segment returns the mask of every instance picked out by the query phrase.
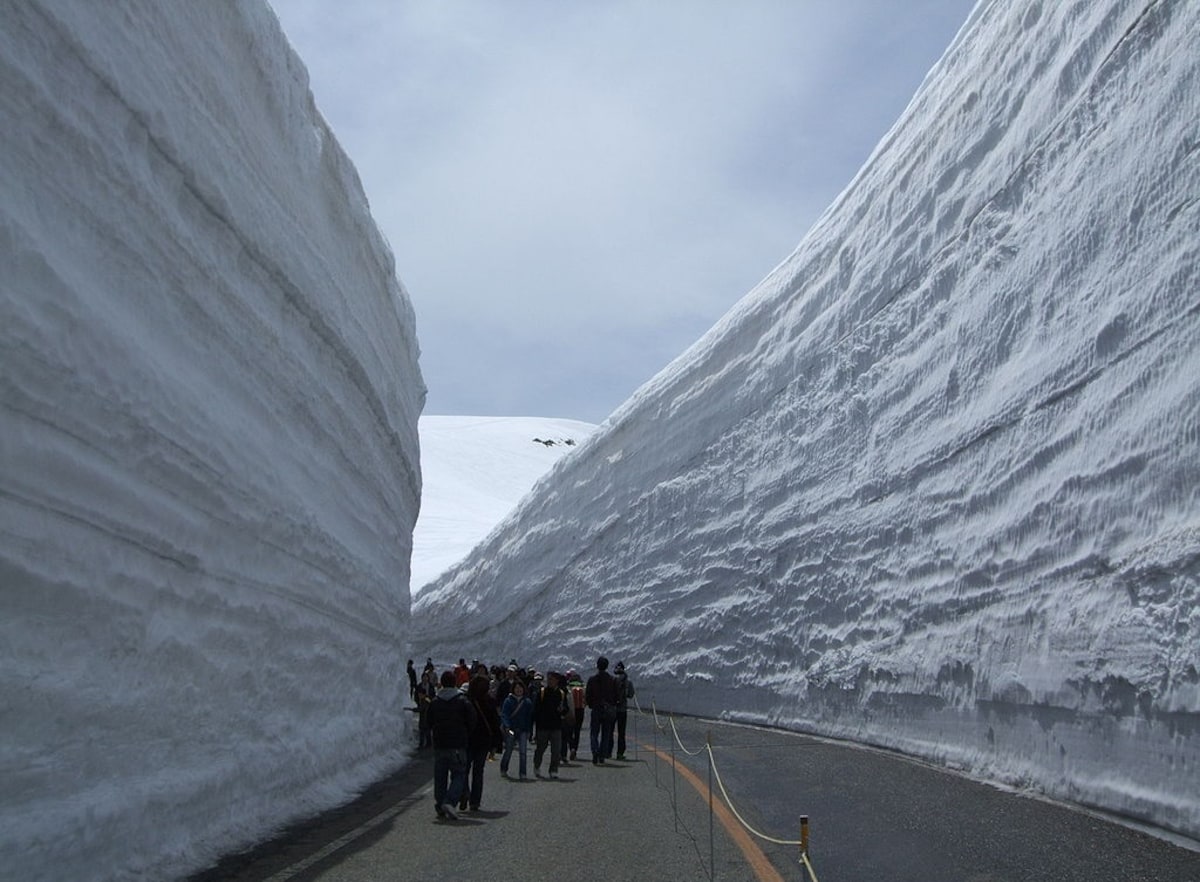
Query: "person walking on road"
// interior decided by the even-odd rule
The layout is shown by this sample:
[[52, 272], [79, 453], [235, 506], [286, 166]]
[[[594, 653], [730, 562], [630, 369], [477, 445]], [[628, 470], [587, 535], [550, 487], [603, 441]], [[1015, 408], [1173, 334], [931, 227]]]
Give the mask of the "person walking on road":
[[565, 674], [560, 674], [558, 684], [563, 696], [563, 706], [565, 710], [561, 723], [559, 759], [559, 766], [568, 764], [570, 738], [575, 726], [575, 713], [571, 697], [571, 693], [567, 685], [567, 678]]
[[586, 704], [584, 683], [576, 671], [572, 670], [567, 673], [569, 698], [573, 711], [573, 724], [569, 732], [569, 760], [576, 761], [585, 716]]
[[477, 675], [469, 682], [467, 696], [476, 714], [477, 722], [470, 735], [468, 746], [468, 780], [458, 803], [460, 810], [478, 811], [482, 800], [484, 773], [489, 755], [500, 741], [501, 726], [499, 716], [489, 693], [489, 678], [485, 675]]
[[623, 662], [618, 661], [614, 669], [614, 679], [617, 691], [616, 712], [616, 758], [624, 761], [626, 750], [626, 733], [628, 714], [628, 699], [634, 697], [635, 691], [632, 682], [628, 677]]
[[467, 685], [469, 682], [471, 674], [470, 670], [466, 664], [465, 658], [460, 658], [458, 664], [454, 667], [453, 671], [455, 678], [455, 686], [460, 687]]
[[588, 679], [585, 689], [585, 698], [587, 706], [591, 710], [590, 721], [590, 745], [593, 765], [604, 764], [606, 757], [612, 754], [613, 730], [616, 720], [617, 693], [615, 680], [607, 670], [609, 662], [606, 657], [600, 656], [597, 661], [597, 673]]
[[409, 684], [410, 698], [415, 704], [417, 700], [417, 686], [418, 684], [417, 673], [412, 659], [408, 659], [406, 670]]
[[476, 725], [476, 714], [467, 698], [456, 687], [454, 671], [445, 671], [441, 677], [441, 686], [428, 711], [434, 751], [434, 792], [435, 810], [439, 818], [457, 820], [453, 807], [459, 803], [466, 780], [467, 754], [471, 732]]
[[507, 778], [513, 749], [518, 748], [520, 780], [525, 780], [527, 776], [527, 755], [528, 741], [532, 727], [534, 707], [531, 700], [526, 696], [524, 683], [518, 679], [513, 681], [511, 694], [505, 699], [500, 712], [501, 723], [505, 738], [505, 747], [501, 762], [501, 774]]
[[535, 706], [534, 717], [536, 728], [536, 749], [534, 755], [534, 767], [535, 775], [540, 778], [542, 761], [548, 746], [550, 751], [548, 773], [550, 778], [557, 778], [561, 752], [561, 743], [563, 720], [567, 713], [567, 705], [566, 696], [560, 686], [560, 675], [552, 670], [546, 674], [546, 684], [539, 693]]
[[417, 688], [416, 699], [419, 713], [418, 717], [419, 739], [418, 749], [432, 748], [432, 738], [428, 711], [437, 693], [437, 689], [433, 674], [429, 671], [425, 671]]
[[497, 683], [496, 692], [496, 701], [498, 707], [502, 707], [504, 702], [511, 693], [513, 684], [519, 679], [518, 674], [518, 669], [515, 663], [510, 663], [505, 670], [504, 678]]

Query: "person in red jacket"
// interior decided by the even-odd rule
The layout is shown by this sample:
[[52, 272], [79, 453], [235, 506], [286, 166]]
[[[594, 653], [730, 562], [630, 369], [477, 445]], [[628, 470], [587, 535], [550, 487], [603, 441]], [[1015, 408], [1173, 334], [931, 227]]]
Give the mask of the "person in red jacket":
[[455, 687], [461, 687], [469, 683], [471, 674], [470, 669], [466, 664], [465, 658], [460, 658], [458, 664], [454, 667]]

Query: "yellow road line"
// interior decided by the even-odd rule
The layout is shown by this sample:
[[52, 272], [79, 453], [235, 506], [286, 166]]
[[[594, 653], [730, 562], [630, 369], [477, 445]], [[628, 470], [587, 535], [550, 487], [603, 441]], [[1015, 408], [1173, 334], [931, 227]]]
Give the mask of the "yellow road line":
[[[742, 825], [736, 819], [725, 804], [716, 794], [711, 794], [711, 802], [714, 813], [735, 843], [739, 848], [760, 882], [784, 882], [783, 878]], [[649, 746], [643, 744], [642, 747], [673, 765], [686, 781], [692, 785], [702, 798], [710, 798], [709, 788], [696, 774], [679, 762], [673, 761], [670, 755]]]

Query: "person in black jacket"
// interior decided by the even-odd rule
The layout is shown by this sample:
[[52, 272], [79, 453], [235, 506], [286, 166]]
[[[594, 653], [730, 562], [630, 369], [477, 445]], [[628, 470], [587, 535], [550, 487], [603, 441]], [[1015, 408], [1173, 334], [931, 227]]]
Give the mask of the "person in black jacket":
[[560, 759], [563, 719], [567, 714], [567, 705], [566, 694], [560, 687], [561, 677], [557, 672], [550, 671], [546, 676], [546, 684], [535, 699], [534, 719], [536, 730], [536, 747], [534, 755], [534, 768], [536, 777], [541, 777], [541, 764], [548, 746], [550, 750], [550, 756], [548, 772], [550, 778], [557, 778]]
[[496, 707], [489, 694], [490, 681], [486, 674], [476, 674], [468, 685], [467, 698], [476, 714], [477, 722], [469, 737], [468, 756], [468, 783], [465, 787], [458, 803], [461, 810], [477, 811], [480, 807], [483, 790], [483, 777], [489, 753], [494, 752], [501, 740], [501, 723]]
[[476, 714], [469, 701], [455, 685], [454, 671], [444, 671], [441, 677], [441, 688], [429, 707], [428, 713], [434, 750], [434, 789], [435, 809], [438, 817], [453, 820], [457, 819], [454, 808], [461, 798], [466, 780], [470, 733], [476, 725]]
[[416, 700], [419, 713], [419, 749], [432, 748], [432, 739], [428, 714], [429, 708], [437, 693], [437, 687], [433, 674], [427, 671], [422, 674], [416, 693]]
[[608, 659], [602, 655], [597, 661], [597, 673], [588, 679], [585, 689], [585, 698], [587, 706], [591, 709], [590, 722], [590, 744], [593, 764], [604, 764], [606, 756], [611, 755], [613, 742], [613, 731], [616, 720], [617, 688], [616, 683], [612, 675], [608, 673]]
[[626, 736], [628, 713], [628, 699], [634, 697], [635, 691], [632, 682], [628, 677], [623, 662], [618, 661], [614, 669], [614, 679], [617, 691], [616, 714], [616, 752], [618, 760], [624, 760], [627, 746]]

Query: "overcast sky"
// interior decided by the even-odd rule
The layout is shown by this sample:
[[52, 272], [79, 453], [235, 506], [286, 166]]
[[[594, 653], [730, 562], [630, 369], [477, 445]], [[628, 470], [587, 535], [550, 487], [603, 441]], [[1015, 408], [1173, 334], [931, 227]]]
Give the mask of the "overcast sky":
[[269, 0], [310, 73], [316, 103], [358, 169], [375, 218], [396, 255], [398, 273], [415, 306], [428, 414], [542, 416], [599, 422], [706, 330], [790, 252], [868, 157], [970, 14], [972, 0], [361, 0]]

